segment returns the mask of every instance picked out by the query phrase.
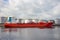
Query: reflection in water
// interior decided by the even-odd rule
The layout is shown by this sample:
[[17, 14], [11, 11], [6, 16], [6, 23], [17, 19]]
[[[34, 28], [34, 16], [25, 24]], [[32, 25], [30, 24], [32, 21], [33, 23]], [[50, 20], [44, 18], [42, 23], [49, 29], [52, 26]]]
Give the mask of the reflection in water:
[[[44, 29], [32, 28], [16, 28], [18, 29], [15, 28], [10, 30], [10, 31], [9, 33], [9, 29], [1, 29], [0, 27], [0, 40], [60, 40], [60, 28], [48, 29]], [[3, 30], [3, 31], [2, 32], [2, 30]]]

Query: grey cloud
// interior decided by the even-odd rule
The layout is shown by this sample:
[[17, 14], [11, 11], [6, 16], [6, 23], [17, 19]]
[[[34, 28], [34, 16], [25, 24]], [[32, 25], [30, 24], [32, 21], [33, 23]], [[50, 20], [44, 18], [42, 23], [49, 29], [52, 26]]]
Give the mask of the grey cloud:
[[[30, 2], [24, 2], [23, 0], [21, 3], [20, 2], [14, 6], [11, 5], [3, 4], [2, 1], [0, 5], [2, 5], [2, 6], [0, 6], [0, 13], [3, 13], [3, 15], [7, 14], [6, 16], [10, 15], [9, 16], [16, 16], [18, 18], [19, 16], [20, 18], [24, 18], [25, 17], [25, 18], [40, 18], [40, 17], [44, 19], [48, 17], [50, 18], [53, 17], [54, 18], [54, 17], [57, 17], [57, 15], [59, 15], [59, 11], [58, 14], [56, 15], [53, 12], [56, 6], [58, 6], [59, 3], [60, 3], [59, 0], [29, 0]], [[4, 9], [3, 8], [5, 8], [6, 6], [7, 10]], [[40, 1], [42, 2], [42, 4], [40, 4]], [[20, 0], [17, 0], [17, 1], [20, 1]], [[5, 2], [8, 3], [8, 2]], [[8, 11], [8, 10], [10, 10]], [[4, 6], [5, 5], [5, 6]], [[3, 6], [3, 7], [2, 7]], [[3, 9], [3, 10], [2, 9]], [[58, 10], [58, 9], [57, 9]], [[46, 15], [45, 14], [46, 14]], [[45, 16], [44, 15], [45, 15]]]

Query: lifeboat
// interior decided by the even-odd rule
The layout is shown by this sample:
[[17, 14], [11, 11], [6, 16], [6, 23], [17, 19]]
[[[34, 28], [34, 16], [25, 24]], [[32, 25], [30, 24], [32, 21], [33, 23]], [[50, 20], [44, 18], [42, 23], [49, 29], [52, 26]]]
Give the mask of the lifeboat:
[[53, 27], [53, 22], [40, 22], [36, 23], [33, 22], [29, 23], [6, 23], [4, 24], [5, 28], [53, 28], [52, 25]]

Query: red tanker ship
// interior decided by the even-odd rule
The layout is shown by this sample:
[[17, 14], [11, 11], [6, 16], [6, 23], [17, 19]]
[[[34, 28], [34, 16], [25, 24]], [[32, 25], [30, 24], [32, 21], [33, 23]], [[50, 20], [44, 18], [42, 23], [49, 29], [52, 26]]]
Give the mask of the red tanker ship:
[[52, 28], [53, 24], [53, 22], [41, 22], [43, 21], [36, 23], [33, 22], [29, 23], [6, 23], [4, 24], [5, 28]]

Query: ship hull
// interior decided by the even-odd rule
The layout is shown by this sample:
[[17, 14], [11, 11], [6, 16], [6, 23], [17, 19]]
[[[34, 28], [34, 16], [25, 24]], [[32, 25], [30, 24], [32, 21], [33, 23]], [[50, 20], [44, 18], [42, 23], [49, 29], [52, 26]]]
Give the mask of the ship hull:
[[53, 24], [54, 23], [49, 22], [51, 23], [6, 23], [4, 24], [5, 28], [52, 28]]

